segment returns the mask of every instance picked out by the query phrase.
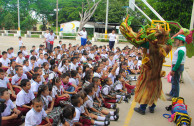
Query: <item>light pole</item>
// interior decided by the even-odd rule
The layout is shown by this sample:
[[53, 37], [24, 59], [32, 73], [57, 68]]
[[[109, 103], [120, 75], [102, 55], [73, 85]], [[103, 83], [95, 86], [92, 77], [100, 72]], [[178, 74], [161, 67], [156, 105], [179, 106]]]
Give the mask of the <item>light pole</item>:
[[57, 0], [56, 7], [56, 35], [58, 35], [58, 0]]
[[22, 35], [21, 34], [20, 27], [20, 15], [19, 4], [19, 0], [17, 0], [18, 12], [18, 36]]
[[106, 33], [105, 38], [107, 38], [107, 34], [108, 24], [108, 14], [109, 4], [109, 0], [107, 0], [106, 13], [106, 17], [105, 30], [105, 35]]
[[190, 29], [191, 31], [194, 27], [194, 3], [193, 1], [193, 6], [191, 18]]

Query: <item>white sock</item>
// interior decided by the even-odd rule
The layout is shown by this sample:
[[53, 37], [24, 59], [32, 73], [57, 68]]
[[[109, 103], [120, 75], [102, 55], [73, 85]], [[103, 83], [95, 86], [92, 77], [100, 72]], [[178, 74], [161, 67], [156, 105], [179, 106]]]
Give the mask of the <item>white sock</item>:
[[114, 111], [110, 111], [110, 115], [114, 115]]
[[105, 119], [105, 117], [99, 116], [98, 115], [97, 120], [99, 120], [104, 121]]
[[125, 96], [122, 96], [124, 101], [125, 97]]
[[110, 116], [110, 120], [115, 120], [113, 116]]
[[115, 105], [111, 104], [111, 108], [113, 108], [113, 106]]
[[116, 95], [116, 97], [117, 99], [121, 98], [121, 95]]
[[94, 124], [97, 125], [104, 125], [104, 122], [94, 121]]

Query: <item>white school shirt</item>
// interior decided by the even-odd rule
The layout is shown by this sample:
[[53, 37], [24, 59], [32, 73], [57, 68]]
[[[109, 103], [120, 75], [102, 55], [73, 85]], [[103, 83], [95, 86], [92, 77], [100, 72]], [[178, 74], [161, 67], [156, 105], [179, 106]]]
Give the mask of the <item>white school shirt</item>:
[[101, 54], [101, 57], [108, 58], [108, 54]]
[[33, 69], [29, 66], [24, 65], [23, 68], [23, 72], [26, 73], [32, 70]]
[[82, 59], [81, 57], [80, 61], [84, 62], [88, 62], [87, 61], [86, 57], [82, 56]]
[[[120, 81], [116, 81], [117, 85], [115, 86], [114, 90], [116, 91], [122, 89], [123, 87], [122, 83]], [[117, 82], [118, 82], [119, 83], [117, 83]]]
[[41, 81], [39, 83], [40, 85], [44, 83], [45, 81], [45, 79], [43, 75], [39, 76], [41, 77]]
[[52, 80], [54, 77], [58, 77], [58, 74], [52, 71], [49, 75], [48, 80]]
[[77, 79], [71, 78], [70, 77], [69, 82], [75, 85], [77, 85], [76, 80]]
[[44, 36], [45, 39], [46, 37], [46, 42], [48, 42], [48, 35], [51, 33], [45, 33]]
[[99, 73], [95, 72], [94, 73], [94, 77], [98, 77], [101, 78], [101, 75]]
[[3, 117], [12, 115], [11, 114], [11, 109], [12, 111], [15, 107], [15, 106], [11, 100], [10, 99], [4, 103], [7, 105], [3, 113], [1, 113], [2, 118]]
[[37, 64], [38, 66], [41, 65], [41, 67], [44, 62], [44, 59], [40, 59], [40, 57], [37, 61]]
[[40, 85], [43, 85], [33, 80], [31, 84], [31, 90], [33, 93], [38, 92], [38, 89]]
[[133, 61], [128, 61], [128, 66], [131, 67], [129, 66], [133, 65]]
[[98, 86], [98, 90], [95, 92], [95, 96], [98, 97], [99, 97], [100, 93], [101, 89], [100, 91], [100, 86]]
[[14, 55], [12, 52], [11, 54], [7, 53], [7, 58], [11, 58], [15, 56]]
[[57, 46], [59, 46], [61, 48], [62, 45], [58, 44]]
[[64, 73], [69, 70], [69, 67], [64, 65], [65, 66], [63, 66], [57, 69], [61, 72]]
[[111, 73], [109, 73], [108, 77], [111, 78], [112, 82], [113, 84], [114, 82], [115, 76]]
[[58, 54], [57, 57], [58, 60], [60, 60], [62, 55], [60, 54]]
[[93, 108], [93, 100], [91, 96], [87, 95], [88, 99], [86, 102], [86, 107], [89, 108]]
[[26, 93], [23, 89], [17, 94], [16, 101], [16, 105], [21, 107], [23, 105], [28, 104], [35, 98], [34, 94], [30, 89], [28, 93]]
[[142, 64], [142, 61], [140, 60], [139, 59], [137, 64], [139, 68]]
[[49, 70], [45, 70], [43, 67], [42, 72], [42, 74], [43, 76], [47, 74], [50, 74], [52, 72], [48, 69]]
[[28, 54], [29, 53], [25, 50], [22, 51], [23, 56], [27, 56]]
[[77, 66], [78, 65], [74, 65], [72, 62], [70, 65], [70, 70], [76, 70]]
[[90, 53], [88, 56], [89, 57], [92, 59], [94, 59], [94, 57], [95, 55]]
[[108, 59], [109, 61], [109, 66], [113, 66], [114, 64], [114, 60], [110, 61], [112, 60]]
[[42, 107], [42, 111], [40, 112], [36, 112], [33, 107], [26, 115], [25, 120], [25, 126], [32, 126], [39, 125], [42, 121], [42, 119], [47, 117], [47, 115], [44, 109]]
[[85, 38], [86, 40], [87, 36], [87, 31], [83, 32], [85, 31], [80, 31], [79, 33], [81, 36], [81, 38]]
[[21, 64], [23, 64], [23, 61], [26, 59], [23, 57], [21, 58], [19, 57], [16, 58], [16, 63]]
[[109, 40], [110, 41], [115, 41], [116, 39], [116, 34], [109, 33], [111, 34], [107, 35], [110, 37]]
[[51, 36], [51, 34], [48, 34], [47, 39], [48, 37], [48, 41], [54, 41], [55, 37], [55, 36], [54, 32]]
[[[32, 68], [33, 66], [33, 65], [29, 60], [29, 67]], [[34, 68], [37, 67], [38, 67], [38, 65], [36, 61], [34, 64]]]
[[115, 74], [118, 75], [119, 75], [120, 68], [119, 66], [116, 70]]
[[113, 58], [114, 63], [115, 62], [119, 59], [119, 55], [115, 55]]
[[23, 42], [22, 40], [19, 40], [19, 47], [22, 46]]
[[15, 68], [14, 70], [11, 66], [7, 71], [8, 76], [10, 74], [11, 74], [12, 71], [15, 76], [16, 73]]
[[5, 60], [2, 56], [2, 58], [0, 58], [0, 62], [1, 62], [3, 66], [7, 66], [8, 68], [10, 61], [7, 57]]
[[64, 89], [62, 85], [61, 85], [59, 89], [54, 85], [52, 89], [52, 98], [55, 98], [57, 94], [58, 96], [62, 95], [62, 94], [64, 91]]
[[105, 85], [102, 89], [102, 93], [105, 95], [108, 95], [111, 90], [111, 87], [109, 85]]
[[24, 74], [20, 77], [19, 78], [18, 74], [17, 74], [13, 76], [12, 79], [11, 84], [14, 85], [19, 85], [18, 81], [21, 77], [21, 80], [26, 79], [27, 79], [27, 78], [26, 74]]
[[9, 79], [6, 77], [4, 77], [2, 81], [2, 79], [0, 79], [0, 87], [8, 88], [7, 87], [8, 82], [9, 84]]
[[81, 113], [82, 112], [81, 107], [75, 107], [76, 116], [73, 118], [73, 122], [79, 122], [80, 117]]

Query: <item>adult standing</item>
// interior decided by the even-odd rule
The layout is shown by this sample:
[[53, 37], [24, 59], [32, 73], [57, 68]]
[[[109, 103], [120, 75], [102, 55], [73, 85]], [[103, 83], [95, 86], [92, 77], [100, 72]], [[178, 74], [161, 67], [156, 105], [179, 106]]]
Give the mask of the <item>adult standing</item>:
[[50, 43], [48, 41], [48, 35], [50, 34], [48, 29], [47, 29], [45, 34], [44, 35], [44, 39], [45, 37], [44, 43], [46, 43], [46, 48], [49, 49], [50, 49]]
[[179, 97], [179, 93], [180, 89], [179, 82], [181, 73], [184, 71], [184, 65], [186, 57], [186, 48], [184, 44], [186, 42], [185, 39], [186, 37], [183, 35], [179, 35], [175, 37], [174, 37], [177, 48], [178, 47], [174, 53], [172, 61], [172, 68], [171, 72], [172, 80], [171, 78], [172, 88], [169, 94], [165, 94], [171, 97], [167, 100], [171, 101], [172, 97]]
[[88, 39], [87, 34], [87, 30], [86, 32], [85, 28], [83, 28], [82, 31], [79, 32], [78, 35], [81, 36], [81, 46], [85, 46], [87, 42], [87, 37]]
[[115, 30], [112, 30], [112, 34], [111, 32], [108, 36], [109, 36], [109, 46], [111, 51], [113, 50], [111, 49], [115, 47], [114, 46], [116, 38]]
[[55, 33], [54, 35], [53, 30], [51, 30], [49, 35], [48, 36], [48, 41], [50, 45], [50, 46], [49, 50], [52, 51], [53, 50], [53, 46], [55, 37]]

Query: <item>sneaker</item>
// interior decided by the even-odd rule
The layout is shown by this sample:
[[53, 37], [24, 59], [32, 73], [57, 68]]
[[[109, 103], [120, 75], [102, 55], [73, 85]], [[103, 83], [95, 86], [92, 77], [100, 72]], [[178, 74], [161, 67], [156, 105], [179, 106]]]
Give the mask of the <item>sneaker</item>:
[[117, 114], [113, 116], [115, 121], [118, 121], [119, 117], [119, 115]]
[[110, 125], [110, 114], [109, 114], [107, 115], [106, 116], [104, 121], [104, 125], [106, 126]]
[[117, 104], [115, 102], [112, 107], [112, 109], [116, 109], [117, 108]]
[[117, 102], [119, 105], [123, 99], [123, 97], [120, 97]]
[[154, 109], [151, 109], [149, 108], [150, 113], [154, 113]]
[[167, 101], [172, 101], [172, 97], [168, 98], [167, 97]]
[[125, 103], [128, 103], [128, 100], [126, 96], [125, 99], [122, 101], [125, 101]]
[[131, 95], [134, 95], [135, 94], [135, 90], [133, 88], [131, 91]]
[[170, 93], [167, 93], [164, 95], [169, 96], [171, 97]]
[[144, 111], [139, 108], [135, 107], [134, 110], [135, 111], [140, 114], [143, 115], [145, 115], [145, 111]]
[[129, 92], [125, 97], [129, 99], [131, 99], [131, 94]]
[[116, 108], [115, 112], [114, 110], [114, 115], [118, 114], [119, 112], [119, 108]]

